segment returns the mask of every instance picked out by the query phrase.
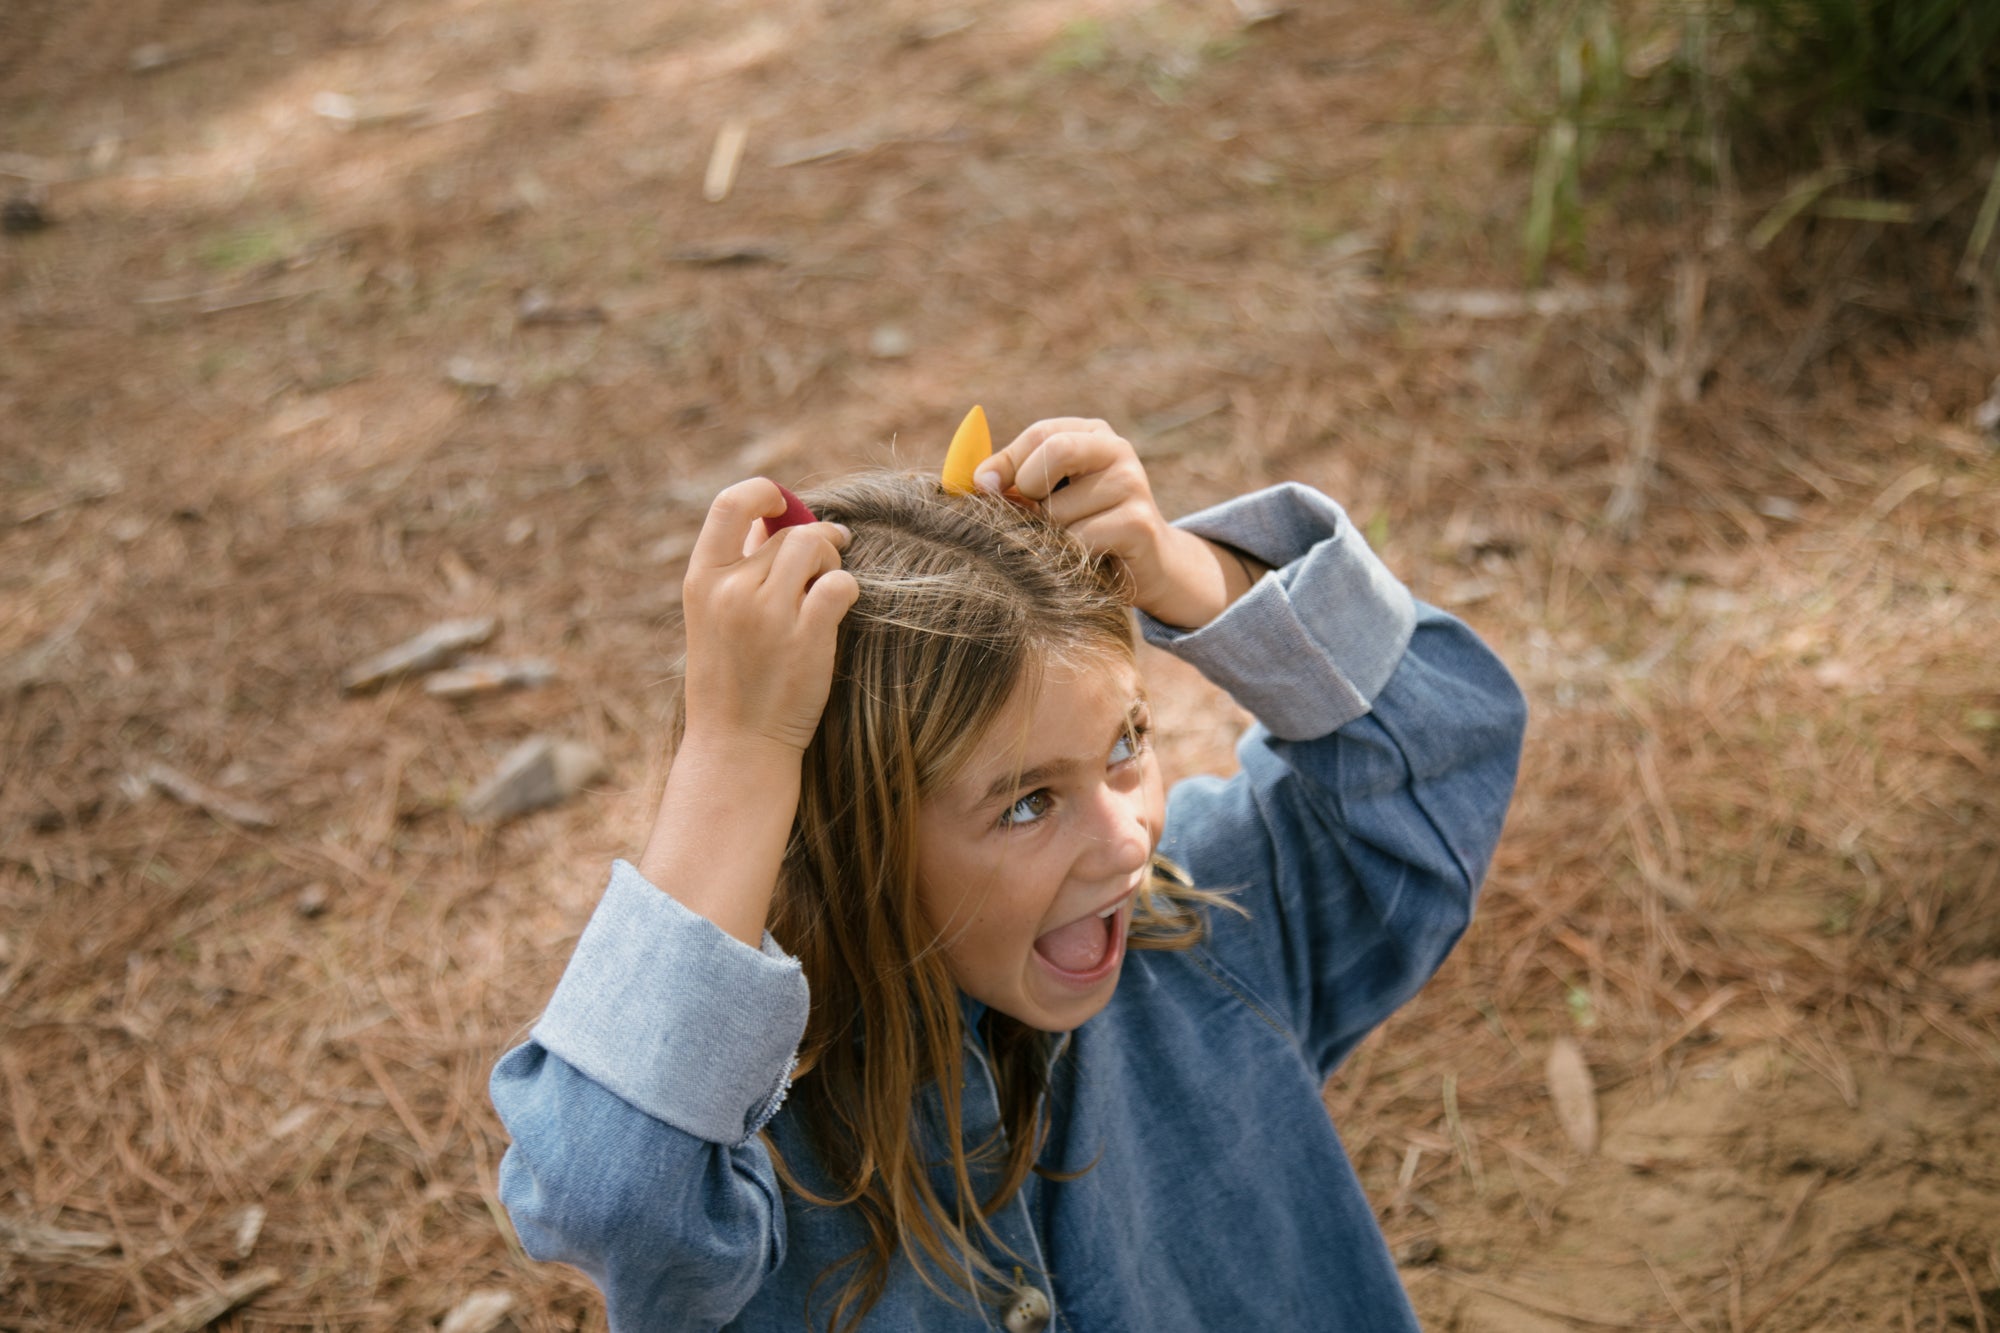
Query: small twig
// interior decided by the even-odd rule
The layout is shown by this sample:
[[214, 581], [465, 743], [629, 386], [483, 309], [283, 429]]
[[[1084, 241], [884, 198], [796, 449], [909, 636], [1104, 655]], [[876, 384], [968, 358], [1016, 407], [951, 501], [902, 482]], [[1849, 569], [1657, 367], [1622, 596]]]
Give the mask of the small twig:
[[1483, 1168], [1473, 1136], [1463, 1123], [1458, 1102], [1456, 1072], [1444, 1075], [1443, 1101], [1447, 1124], [1455, 1151], [1472, 1183], [1475, 1195], [1482, 1198], [1486, 1192]]
[[1856, 175], [1857, 168], [1837, 164], [1822, 168], [1800, 181], [1752, 229], [1747, 238], [1748, 248], [1754, 253], [1767, 248], [1789, 223], [1817, 201], [1826, 191]]
[[1841, 1245], [1823, 1257], [1821, 1261], [1801, 1273], [1776, 1296], [1741, 1322], [1741, 1333], [1752, 1333], [1760, 1323], [1781, 1308], [1795, 1295], [1816, 1280], [1848, 1252], [1850, 1245]]
[[277, 823], [273, 814], [258, 804], [223, 793], [202, 783], [162, 762], [149, 763], [140, 775], [146, 783], [181, 803], [202, 810], [246, 828], [257, 829], [271, 828]]
[[1796, 1192], [1782, 1217], [1773, 1228], [1756, 1260], [1750, 1279], [1753, 1283], [1761, 1279], [1781, 1253], [1792, 1227], [1804, 1206], [1827, 1177], [1823, 1169], [1809, 1177]]
[[1979, 275], [1979, 269], [2000, 218], [2000, 160], [1996, 160], [1989, 183], [1976, 218], [1958, 273], [1959, 280], [1968, 283], [1975, 282]]
[[372, 1050], [365, 1045], [356, 1044], [356, 1053], [360, 1062], [381, 1090], [390, 1107], [412, 1138], [421, 1155], [427, 1163], [435, 1160], [438, 1151], [428, 1135]]
[[256, 295], [207, 304], [198, 308], [196, 313], [201, 316], [213, 316], [263, 305], [294, 300], [318, 294], [327, 289], [323, 286], [298, 290]]
[[1690, 1013], [1678, 1028], [1654, 1044], [1639, 1063], [1650, 1064], [1708, 1023], [1742, 992], [1741, 984], [1732, 982], [1723, 986]]
[[73, 506], [93, 504], [118, 493], [120, 488], [117, 484], [99, 484], [65, 495], [54, 497], [16, 512], [7, 521], [16, 526], [28, 525]]
[[[1153, 440], [1181, 429], [1228, 409], [1231, 403], [1227, 394], [1218, 392], [1209, 394], [1141, 419], [1136, 425], [1139, 434], [1146, 437], [1150, 446]], [[1148, 447], [1148, 454], [1158, 454], [1163, 451], [1156, 447]]]
[[1948, 1243], [1943, 1246], [1943, 1253], [1962, 1282], [1970, 1301], [1977, 1333], [1990, 1333], [1989, 1325], [1984, 1312], [1982, 1298], [1971, 1273], [1952, 1245]]
[[1570, 1182], [1569, 1174], [1515, 1139], [1496, 1139], [1500, 1147], [1512, 1158], [1521, 1162], [1548, 1179], [1559, 1187], [1566, 1188]]
[[217, 1291], [185, 1300], [132, 1329], [129, 1333], [194, 1333], [280, 1281], [281, 1275], [277, 1269], [266, 1267], [234, 1279]]
[[1681, 1323], [1691, 1333], [1703, 1333], [1702, 1329], [1695, 1323], [1664, 1273], [1653, 1261], [1651, 1257], [1642, 1253], [1641, 1258]]
[[1605, 509], [1606, 520], [1621, 538], [1630, 539], [1645, 508], [1645, 494], [1657, 464], [1659, 423], [1669, 385], [1683, 405], [1697, 400], [1710, 356], [1703, 330], [1708, 282], [1706, 264], [1698, 258], [1685, 259], [1676, 269], [1674, 304], [1670, 319], [1671, 353], [1651, 336], [1642, 350], [1646, 373], [1632, 410], [1632, 447]]

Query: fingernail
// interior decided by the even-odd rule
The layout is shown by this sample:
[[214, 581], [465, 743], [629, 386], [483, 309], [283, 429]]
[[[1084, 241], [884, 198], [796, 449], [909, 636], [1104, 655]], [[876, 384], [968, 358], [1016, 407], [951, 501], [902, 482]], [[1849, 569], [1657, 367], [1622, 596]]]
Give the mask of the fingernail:
[[841, 536], [843, 542], [851, 541], [852, 534], [850, 529], [846, 525], [836, 522], [830, 522], [829, 526], [836, 530]]
[[974, 471], [974, 483], [981, 491], [998, 496], [1001, 492], [1001, 485], [998, 473], [990, 469]]

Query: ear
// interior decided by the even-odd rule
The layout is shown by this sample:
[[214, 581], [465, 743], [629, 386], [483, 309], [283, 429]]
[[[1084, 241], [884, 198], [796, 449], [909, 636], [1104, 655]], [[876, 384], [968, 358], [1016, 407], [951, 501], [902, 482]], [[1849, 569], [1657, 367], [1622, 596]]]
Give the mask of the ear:
[[974, 473], [978, 466], [992, 456], [991, 435], [982, 406], [974, 405], [957, 429], [948, 450], [941, 474], [941, 483], [946, 491], [956, 494], [969, 494], [975, 491]]

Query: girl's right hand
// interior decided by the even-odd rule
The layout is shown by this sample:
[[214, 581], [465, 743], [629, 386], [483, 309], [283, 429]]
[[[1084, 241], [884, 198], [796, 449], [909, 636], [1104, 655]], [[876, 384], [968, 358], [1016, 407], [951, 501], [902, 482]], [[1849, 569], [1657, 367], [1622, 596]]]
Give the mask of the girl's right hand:
[[851, 536], [840, 524], [823, 522], [787, 528], [763, 538], [759, 519], [781, 517], [787, 504], [776, 484], [756, 477], [727, 487], [713, 502], [690, 556], [682, 590], [687, 641], [686, 710], [687, 738], [729, 746], [769, 746], [802, 754], [815, 732], [830, 691], [838, 624], [860, 594], [856, 579], [841, 568], [841, 553]]

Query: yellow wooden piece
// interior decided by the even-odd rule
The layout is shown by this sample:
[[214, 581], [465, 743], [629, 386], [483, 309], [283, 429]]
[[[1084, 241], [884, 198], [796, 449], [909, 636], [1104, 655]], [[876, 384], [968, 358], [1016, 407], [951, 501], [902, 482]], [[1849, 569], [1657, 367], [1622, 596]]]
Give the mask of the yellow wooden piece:
[[949, 493], [968, 494], [976, 490], [974, 474], [977, 467], [991, 457], [992, 447], [990, 431], [982, 407], [975, 405], [959, 425], [950, 444], [941, 474], [941, 483]]

